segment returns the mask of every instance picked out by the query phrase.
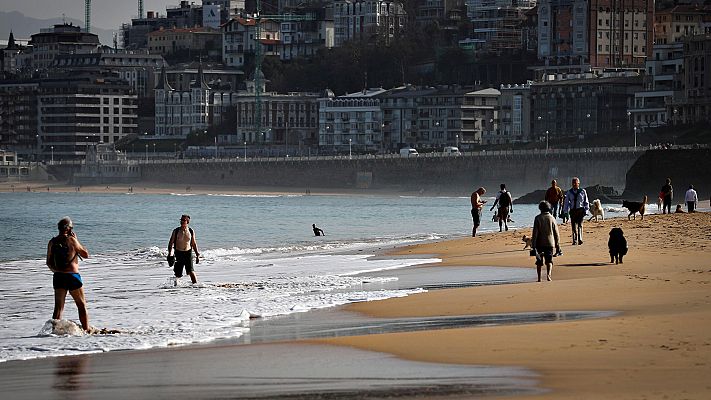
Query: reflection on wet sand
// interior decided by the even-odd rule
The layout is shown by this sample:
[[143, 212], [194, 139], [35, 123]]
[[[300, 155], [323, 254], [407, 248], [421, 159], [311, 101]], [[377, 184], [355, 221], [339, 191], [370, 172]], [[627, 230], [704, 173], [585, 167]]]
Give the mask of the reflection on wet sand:
[[54, 381], [53, 388], [62, 391], [78, 391], [86, 388], [86, 382], [84, 378], [84, 374], [86, 371], [88, 358], [83, 356], [68, 356], [56, 358], [54, 373]]

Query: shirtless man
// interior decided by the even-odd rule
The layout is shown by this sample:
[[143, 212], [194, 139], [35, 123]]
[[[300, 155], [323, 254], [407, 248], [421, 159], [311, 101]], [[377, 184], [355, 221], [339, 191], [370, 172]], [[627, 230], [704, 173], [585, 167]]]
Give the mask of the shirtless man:
[[168, 246], [168, 258], [173, 254], [173, 247], [175, 250], [175, 264], [173, 266], [176, 278], [175, 283], [177, 287], [177, 279], [183, 277], [183, 268], [190, 277], [193, 284], [197, 283], [197, 279], [193, 267], [192, 251], [194, 248], [195, 254], [195, 263], [199, 263], [199, 259], [200, 255], [196, 241], [195, 235], [193, 229], [188, 227], [190, 220], [190, 215], [182, 215], [180, 221], [180, 227], [174, 229], [171, 235]]
[[473, 224], [472, 237], [476, 237], [477, 228], [480, 226], [482, 209], [486, 201], [482, 200], [482, 196], [486, 193], [486, 188], [481, 187], [474, 191], [471, 195], [471, 203], [472, 207], [471, 212], [473, 220]]
[[72, 296], [78, 309], [79, 318], [83, 329], [87, 332], [91, 331], [83, 288], [83, 283], [79, 271], [78, 258], [88, 258], [89, 254], [85, 247], [81, 244], [73, 230], [73, 223], [69, 217], [64, 217], [58, 223], [59, 234], [50, 240], [47, 247], [46, 264], [53, 273], [53, 283], [55, 299], [52, 319], [61, 319], [64, 307], [67, 291]]

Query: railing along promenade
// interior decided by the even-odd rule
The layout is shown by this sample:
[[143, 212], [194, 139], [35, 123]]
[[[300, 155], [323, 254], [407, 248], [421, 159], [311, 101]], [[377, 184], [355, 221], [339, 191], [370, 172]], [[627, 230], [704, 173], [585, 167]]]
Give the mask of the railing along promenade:
[[[450, 155], [439, 152], [421, 153], [417, 156], [404, 157], [399, 154], [365, 154], [286, 156], [276, 156], [248, 155], [248, 157], [176, 157], [174, 152], [164, 153], [154, 153], [147, 157], [130, 157], [127, 164], [149, 165], [160, 164], [205, 164], [228, 163], [240, 163], [244, 162], [253, 163], [305, 162], [343, 160], [373, 160], [400, 159], [404, 160], [421, 159], [449, 159], [459, 157], [497, 157], [501, 158], [522, 157], [571, 156], [583, 157], [594, 155], [608, 155], [639, 154], [654, 148], [638, 146], [622, 147], [565, 148], [547, 149], [538, 149], [480, 150], [463, 152], [462, 155]], [[63, 160], [46, 163], [50, 165], [84, 165], [84, 160]], [[690, 149], [709, 148], [709, 145], [697, 145], [675, 145], [665, 148], [674, 150], [683, 149]]]

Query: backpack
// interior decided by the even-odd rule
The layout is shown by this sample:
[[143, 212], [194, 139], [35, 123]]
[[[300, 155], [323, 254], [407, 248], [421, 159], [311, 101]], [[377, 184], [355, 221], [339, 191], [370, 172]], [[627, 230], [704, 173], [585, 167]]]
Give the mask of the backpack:
[[51, 243], [51, 253], [52, 257], [51, 261], [54, 268], [59, 270], [66, 269], [74, 260], [78, 254], [77, 252], [73, 258], [69, 259], [69, 254], [70, 250], [66, 238], [62, 241], [59, 237], [52, 238]]
[[501, 194], [499, 198], [499, 207], [502, 208], [508, 208], [511, 204], [511, 196], [509, 192], [501, 192]]

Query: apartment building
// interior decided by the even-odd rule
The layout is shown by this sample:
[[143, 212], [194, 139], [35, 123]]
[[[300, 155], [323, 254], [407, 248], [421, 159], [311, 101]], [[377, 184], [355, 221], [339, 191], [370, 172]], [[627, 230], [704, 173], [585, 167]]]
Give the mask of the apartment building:
[[340, 96], [336, 96], [328, 90], [324, 96], [318, 99], [318, 119], [319, 145], [323, 148], [336, 152], [344, 152], [353, 147], [359, 151], [375, 150], [383, 151], [385, 146], [383, 139], [383, 120], [380, 96], [387, 91], [381, 88], [373, 88]]
[[124, 80], [111, 76], [104, 76], [92, 74], [79, 74], [63, 76], [42, 80], [39, 85], [39, 91], [37, 99], [38, 137], [41, 157], [47, 159], [51, 152], [55, 158], [83, 158], [86, 154], [88, 147], [100, 143], [113, 143], [130, 134], [136, 134], [138, 125], [138, 109], [137, 96], [131, 87]]
[[467, 16], [472, 21], [473, 30], [471, 39], [482, 44], [482, 50], [496, 54], [520, 50], [523, 45], [522, 24], [525, 19], [525, 13], [536, 5], [536, 0], [467, 0]]
[[531, 112], [532, 108], [531, 95], [531, 81], [523, 84], [506, 84], [500, 86], [499, 111], [499, 135], [494, 139], [501, 143], [517, 143], [528, 142], [533, 140], [531, 133]]
[[387, 43], [404, 29], [406, 21], [406, 14], [402, 4], [397, 1], [371, 0], [335, 0], [333, 4], [333, 10], [335, 46], [341, 46], [348, 41], [383, 41]]
[[168, 83], [168, 75], [165, 68], [162, 69], [158, 84], [155, 89], [155, 126], [154, 135], [163, 137], [167, 136], [179, 139], [184, 139], [191, 133], [208, 129], [209, 124], [211, 87], [205, 82], [202, 70], [202, 64], [199, 64], [197, 77], [188, 90], [176, 90]]
[[23, 159], [36, 159], [40, 152], [39, 145], [37, 109], [37, 98], [39, 91], [39, 83], [30, 81], [8, 82], [0, 84], [0, 147], [15, 152]]
[[685, 37], [707, 33], [711, 33], [705, 30], [711, 25], [711, 6], [693, 5], [678, 5], [668, 9], [657, 11], [654, 18], [654, 24], [655, 42], [659, 44], [669, 44], [681, 41]]
[[194, 55], [213, 56], [219, 56], [222, 44], [222, 34], [219, 30], [215, 30], [199, 28], [181, 28], [159, 29], [148, 34], [148, 49], [150, 53], [165, 56], [189, 52]]
[[82, 31], [80, 27], [65, 23], [56, 25], [52, 28], [46, 29], [42, 29], [40, 33], [31, 35], [30, 46], [31, 46], [32, 68], [37, 69], [47, 69], [51, 64], [57, 55], [64, 54], [97, 53], [100, 47], [98, 36], [91, 33]]
[[677, 42], [669, 44], [654, 44], [653, 49], [653, 56], [646, 64], [646, 73], [644, 77], [644, 89], [635, 93], [633, 102], [628, 111], [632, 125], [641, 131], [673, 123], [673, 119], [679, 112], [677, 105], [684, 97], [683, 74], [684, 62], [683, 43]]
[[684, 41], [684, 65], [683, 63], [684, 77], [684, 104], [676, 108], [679, 115], [674, 117], [683, 123], [695, 123], [710, 120], [711, 112], [711, 70], [711, 34], [705, 34], [688, 37]]
[[274, 21], [265, 19], [261, 20], [260, 25], [260, 37], [257, 38], [256, 19], [234, 18], [223, 25], [221, 31], [223, 35], [222, 48], [222, 60], [225, 65], [229, 67], [243, 67], [245, 63], [245, 57], [249, 54], [254, 54], [258, 43], [262, 46], [262, 55], [278, 55], [278, 51], [280, 42], [280, 24]]

